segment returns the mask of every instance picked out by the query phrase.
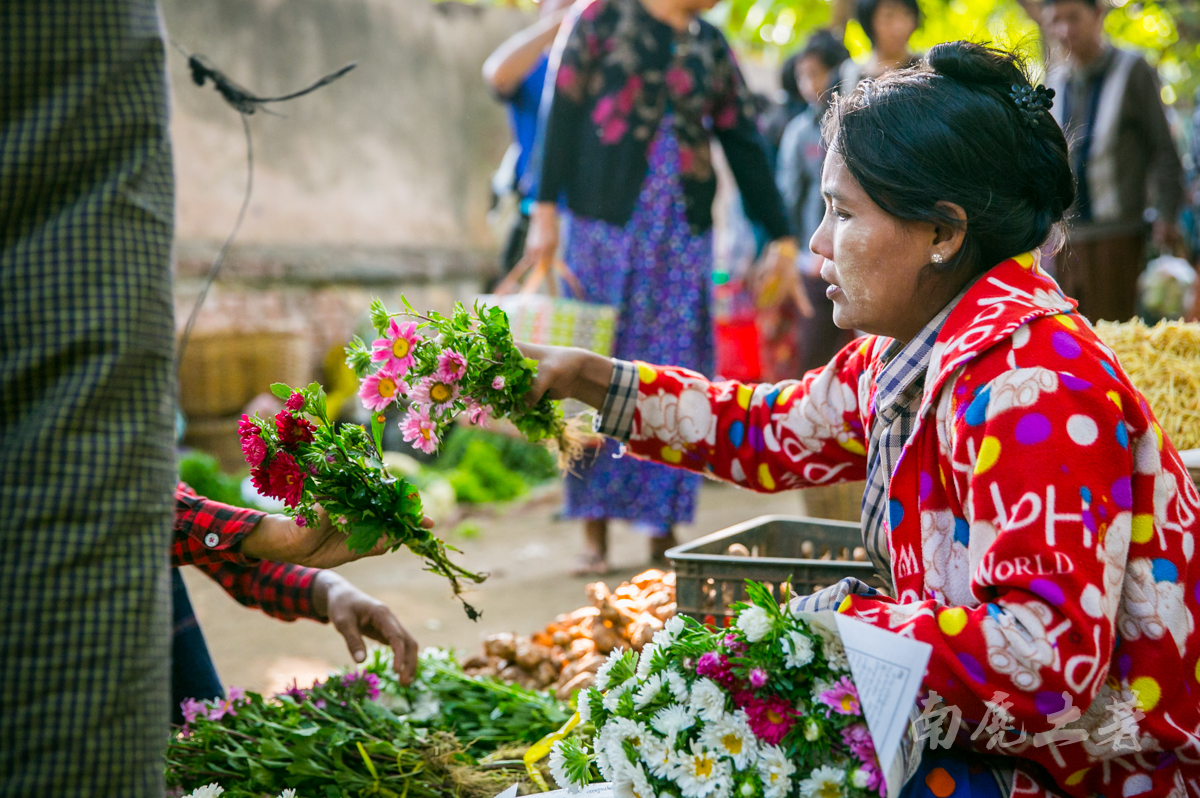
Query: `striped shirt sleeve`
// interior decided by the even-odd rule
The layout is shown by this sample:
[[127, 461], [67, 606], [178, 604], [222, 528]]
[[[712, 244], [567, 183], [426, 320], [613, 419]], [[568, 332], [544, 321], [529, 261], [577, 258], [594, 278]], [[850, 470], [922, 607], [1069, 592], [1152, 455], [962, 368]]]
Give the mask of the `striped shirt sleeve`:
[[601, 412], [596, 418], [596, 431], [604, 435], [627, 442], [631, 434], [638, 393], [638, 369], [634, 363], [613, 358], [614, 370]]

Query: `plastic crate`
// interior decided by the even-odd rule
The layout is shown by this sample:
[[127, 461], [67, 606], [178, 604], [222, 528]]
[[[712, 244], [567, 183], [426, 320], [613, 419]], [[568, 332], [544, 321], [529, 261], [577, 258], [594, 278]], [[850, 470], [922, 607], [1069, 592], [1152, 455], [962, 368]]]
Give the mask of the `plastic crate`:
[[[779, 599], [781, 584], [791, 580], [793, 596], [808, 594], [848, 576], [853, 576], [881, 590], [888, 591], [888, 583], [878, 576], [872, 562], [852, 560], [854, 549], [863, 545], [858, 523], [791, 516], [772, 515], [759, 517], [668, 550], [666, 554], [675, 568], [677, 611], [705, 623], [726, 626], [733, 620], [730, 605], [745, 598], [744, 581], [749, 579], [766, 584]], [[744, 546], [751, 556], [730, 555], [727, 550], [736, 543]]]

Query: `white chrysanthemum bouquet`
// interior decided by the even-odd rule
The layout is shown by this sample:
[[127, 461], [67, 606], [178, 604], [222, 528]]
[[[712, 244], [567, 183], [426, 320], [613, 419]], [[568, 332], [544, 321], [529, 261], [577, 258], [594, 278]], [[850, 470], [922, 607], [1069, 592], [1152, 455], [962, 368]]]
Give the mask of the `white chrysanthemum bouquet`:
[[641, 652], [615, 651], [598, 673], [594, 688], [581, 691], [576, 701], [581, 722], [593, 725], [595, 735], [562, 739], [551, 749], [550, 768], [558, 784], [574, 792], [600, 777], [612, 783], [617, 798], [819, 798], [885, 796], [884, 781], [840, 640], [826, 629], [811, 624], [780, 607], [763, 585], [747, 582], [750, 603], [741, 605], [735, 628], [715, 632], [690, 619], [674, 617]]

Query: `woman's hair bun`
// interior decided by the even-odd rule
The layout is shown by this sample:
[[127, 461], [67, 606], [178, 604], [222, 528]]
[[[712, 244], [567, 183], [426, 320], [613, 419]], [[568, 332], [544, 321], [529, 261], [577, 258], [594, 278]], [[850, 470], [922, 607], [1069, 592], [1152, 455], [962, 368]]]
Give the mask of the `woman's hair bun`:
[[1002, 88], [1006, 91], [1015, 85], [1030, 85], [1022, 61], [1015, 54], [980, 44], [964, 41], [955, 41], [935, 45], [928, 53], [926, 59], [930, 67], [937, 73], [962, 83]]
[[864, 82], [835, 105], [825, 124], [831, 150], [840, 154], [847, 168], [875, 203], [896, 218], [952, 226], [965, 226], [945, 209], [947, 204], [959, 206], [966, 214], [964, 245], [944, 268], [965, 267], [975, 273], [1060, 236], [1062, 218], [1076, 197], [1065, 136], [1042, 101], [1051, 98], [1048, 92], [1032, 89], [1022, 56], [983, 44], [959, 41], [934, 45], [919, 65]]

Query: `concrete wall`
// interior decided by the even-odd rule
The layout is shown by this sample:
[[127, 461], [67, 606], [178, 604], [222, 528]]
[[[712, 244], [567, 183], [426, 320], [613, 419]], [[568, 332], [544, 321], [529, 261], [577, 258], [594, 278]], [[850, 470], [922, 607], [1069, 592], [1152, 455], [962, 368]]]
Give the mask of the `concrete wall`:
[[382, 295], [395, 307], [401, 290], [420, 307], [444, 309], [475, 294], [494, 261], [496, 245], [485, 224], [489, 177], [510, 141], [503, 110], [483, 85], [479, 68], [492, 49], [531, 18], [511, 9], [409, 0], [163, 0], [164, 17], [173, 45], [169, 54], [173, 99], [172, 132], [177, 172], [177, 318], [182, 327], [216, 251], [233, 226], [245, 189], [246, 151], [241, 118], [210, 86], [194, 86], [180, 48], [203, 56], [237, 82], [263, 97], [291, 92], [352, 61], [359, 66], [338, 81], [307, 96], [250, 116], [255, 162], [253, 199], [248, 214], [219, 279], [200, 313], [195, 335], [222, 330], [288, 329], [304, 337], [309, 346], [314, 374], [328, 349], [343, 344], [362, 319], [371, 296]]
[[[484, 223], [488, 176], [509, 142], [502, 110], [482, 85], [479, 67], [492, 48], [527, 21], [525, 15], [501, 8], [405, 0], [165, 0], [164, 11], [170, 36], [184, 49], [203, 54], [236, 81], [262, 95], [286, 94], [352, 61], [359, 65], [351, 74], [309, 96], [270, 108], [279, 116], [257, 114], [251, 118], [256, 160], [255, 201], [239, 240], [243, 244], [298, 246], [311, 244], [385, 247], [490, 246]], [[239, 116], [210, 88], [192, 84], [183, 57], [171, 53], [174, 100], [173, 133], [179, 185], [178, 236], [184, 242], [220, 242], [232, 225], [244, 187], [245, 150]]]

